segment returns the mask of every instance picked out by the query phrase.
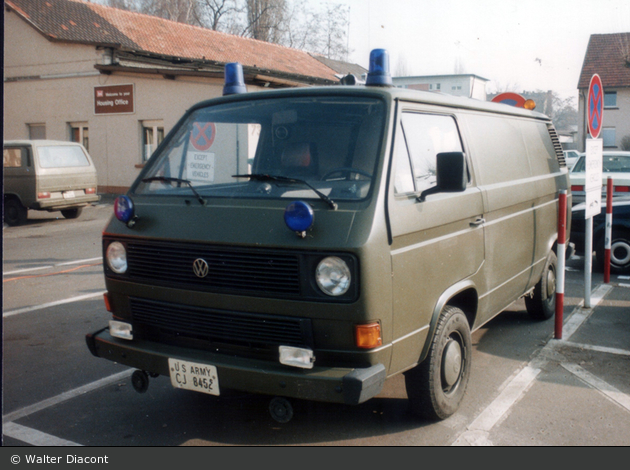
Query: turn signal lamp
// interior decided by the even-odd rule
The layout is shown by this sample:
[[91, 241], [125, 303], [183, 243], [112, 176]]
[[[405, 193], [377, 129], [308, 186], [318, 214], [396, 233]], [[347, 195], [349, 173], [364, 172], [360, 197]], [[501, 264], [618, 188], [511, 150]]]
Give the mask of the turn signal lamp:
[[355, 343], [358, 348], [365, 349], [371, 349], [382, 345], [381, 328], [379, 322], [372, 322], [374, 323], [355, 325]]
[[132, 200], [127, 196], [123, 195], [116, 198], [114, 204], [114, 209], [115, 215], [117, 219], [124, 223], [128, 223], [133, 220], [134, 214], [134, 205]]
[[533, 110], [536, 108], [536, 104], [533, 100], [529, 99], [525, 101], [525, 102], [523, 105], [524, 108], [529, 110]]
[[366, 81], [366, 85], [371, 86], [392, 86], [393, 84], [390, 72], [389, 55], [388, 51], [384, 49], [375, 49], [370, 52], [369, 70]]
[[38, 195], [38, 199], [50, 198], [51, 196], [50, 192], [39, 192]]
[[304, 237], [307, 230], [311, 228], [314, 222], [314, 211], [310, 205], [302, 201], [296, 201], [289, 204], [284, 211], [284, 219], [287, 227]]
[[243, 69], [241, 63], [227, 63], [224, 70], [225, 76], [225, 82], [223, 90], [223, 95], [246, 93], [246, 87], [244, 82]]

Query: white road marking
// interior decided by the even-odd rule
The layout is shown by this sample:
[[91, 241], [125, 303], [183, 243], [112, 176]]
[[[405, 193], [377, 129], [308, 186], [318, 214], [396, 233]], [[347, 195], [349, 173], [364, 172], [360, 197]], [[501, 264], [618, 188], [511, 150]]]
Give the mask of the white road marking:
[[34, 446], [81, 446], [81, 444], [59, 438], [55, 436], [30, 428], [11, 422], [4, 424], [2, 432], [4, 436], [10, 437]]
[[94, 293], [88, 294], [73, 297], [61, 300], [38, 305], [34, 306], [17, 309], [3, 312], [3, 318], [5, 318], [16, 315], [33, 311], [51, 307], [65, 304], [89, 299], [101, 296], [106, 292], [105, 290]]
[[63, 393], [54, 397], [44, 400], [40, 402], [20, 409], [3, 416], [2, 421], [3, 423], [17, 420], [52, 406], [54, 406], [87, 393], [117, 382], [127, 378], [133, 373], [133, 369], [128, 369], [116, 374], [106, 377], [72, 390]]
[[52, 265], [47, 265], [35, 267], [16, 270], [13, 271], [3, 272], [3, 276], [11, 275], [29, 272], [47, 269], [51, 269], [55, 267], [65, 266], [78, 264], [87, 263], [95, 261], [102, 261], [102, 257], [97, 257], [95, 258], [83, 259], [60, 263]]
[[4, 415], [2, 419], [3, 434], [7, 436], [35, 446], [80, 446], [80, 444], [65, 440], [34, 429], [23, 426], [16, 423], [14, 421], [30, 415], [37, 412], [56, 405], [127, 378], [133, 373], [132, 368], [85, 385], [76, 389], [72, 390]]
[[630, 411], [630, 396], [620, 391], [611, 385], [595, 376], [578, 365], [571, 363], [562, 363], [561, 366], [579, 378], [586, 383], [599, 391], [613, 401], [629, 411]]
[[[528, 389], [533, 385], [534, 381], [540, 372], [548, 362], [546, 358], [549, 350], [554, 348], [557, 343], [552, 340], [540, 351], [537, 357], [531, 360], [516, 376], [512, 378], [499, 395], [477, 417], [468, 427], [451, 445], [456, 446], [468, 445], [477, 446], [489, 446], [494, 445], [488, 438], [490, 432], [495, 425], [499, 423], [506, 417], [510, 410], [523, 396]], [[575, 307], [568, 322], [563, 327], [563, 337], [570, 337], [586, 320], [608, 292], [613, 288], [609, 285], [600, 285], [594, 291], [591, 299], [592, 307], [588, 309], [582, 309], [582, 303]], [[564, 343], [561, 339], [557, 341]]]

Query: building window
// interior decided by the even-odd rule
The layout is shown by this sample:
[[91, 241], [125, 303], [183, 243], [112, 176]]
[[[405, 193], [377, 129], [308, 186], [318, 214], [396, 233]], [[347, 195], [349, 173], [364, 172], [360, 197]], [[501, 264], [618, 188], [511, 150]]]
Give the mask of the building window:
[[28, 124], [29, 136], [29, 140], [41, 140], [46, 139], [46, 129], [45, 124]]
[[604, 95], [604, 108], [612, 108], [617, 107], [617, 93], [616, 91], [614, 92], [605, 92]]
[[603, 146], [606, 147], [616, 147], [616, 128], [603, 128], [602, 131]]
[[141, 121], [142, 131], [142, 161], [146, 162], [150, 157], [157, 147], [164, 139], [164, 128], [163, 121]]
[[88, 128], [87, 123], [69, 123], [70, 135], [70, 141], [80, 143], [89, 151], [89, 132]]

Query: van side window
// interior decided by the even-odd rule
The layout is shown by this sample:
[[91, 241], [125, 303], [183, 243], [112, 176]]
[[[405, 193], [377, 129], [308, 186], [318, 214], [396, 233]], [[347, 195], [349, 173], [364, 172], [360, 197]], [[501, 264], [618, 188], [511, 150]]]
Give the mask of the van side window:
[[402, 125], [406, 142], [411, 159], [415, 184], [415, 191], [419, 192], [436, 185], [436, 154], [443, 152], [462, 152], [463, 150], [457, 126], [454, 119], [450, 116], [413, 113], [402, 113]]
[[24, 163], [25, 152], [19, 148], [5, 148], [3, 151], [3, 162], [4, 160], [3, 168], [19, 168], [26, 165], [22, 164]]

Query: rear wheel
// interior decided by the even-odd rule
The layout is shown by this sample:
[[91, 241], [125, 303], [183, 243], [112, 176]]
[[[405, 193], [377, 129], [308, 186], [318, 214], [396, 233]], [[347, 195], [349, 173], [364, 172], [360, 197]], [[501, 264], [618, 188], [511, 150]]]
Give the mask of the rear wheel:
[[9, 198], [4, 200], [4, 222], [11, 226], [16, 226], [24, 223], [27, 219], [27, 215], [28, 209], [22, 205], [18, 199], [13, 198]]
[[545, 264], [541, 278], [535, 287], [532, 296], [525, 297], [525, 302], [527, 311], [531, 318], [535, 320], [546, 320], [552, 317], [555, 312], [556, 277], [557, 267], [557, 255], [552, 251], [549, 255]]
[[411, 411], [420, 417], [433, 420], [447, 418], [456, 412], [464, 396], [470, 375], [472, 350], [469, 324], [465, 315], [461, 309], [446, 305], [440, 316], [428, 355], [425, 360], [413, 369], [405, 373], [405, 383]]
[[77, 207], [79, 208], [65, 209], [61, 210], [62, 215], [67, 219], [74, 219], [79, 217], [82, 212], [83, 207]]

